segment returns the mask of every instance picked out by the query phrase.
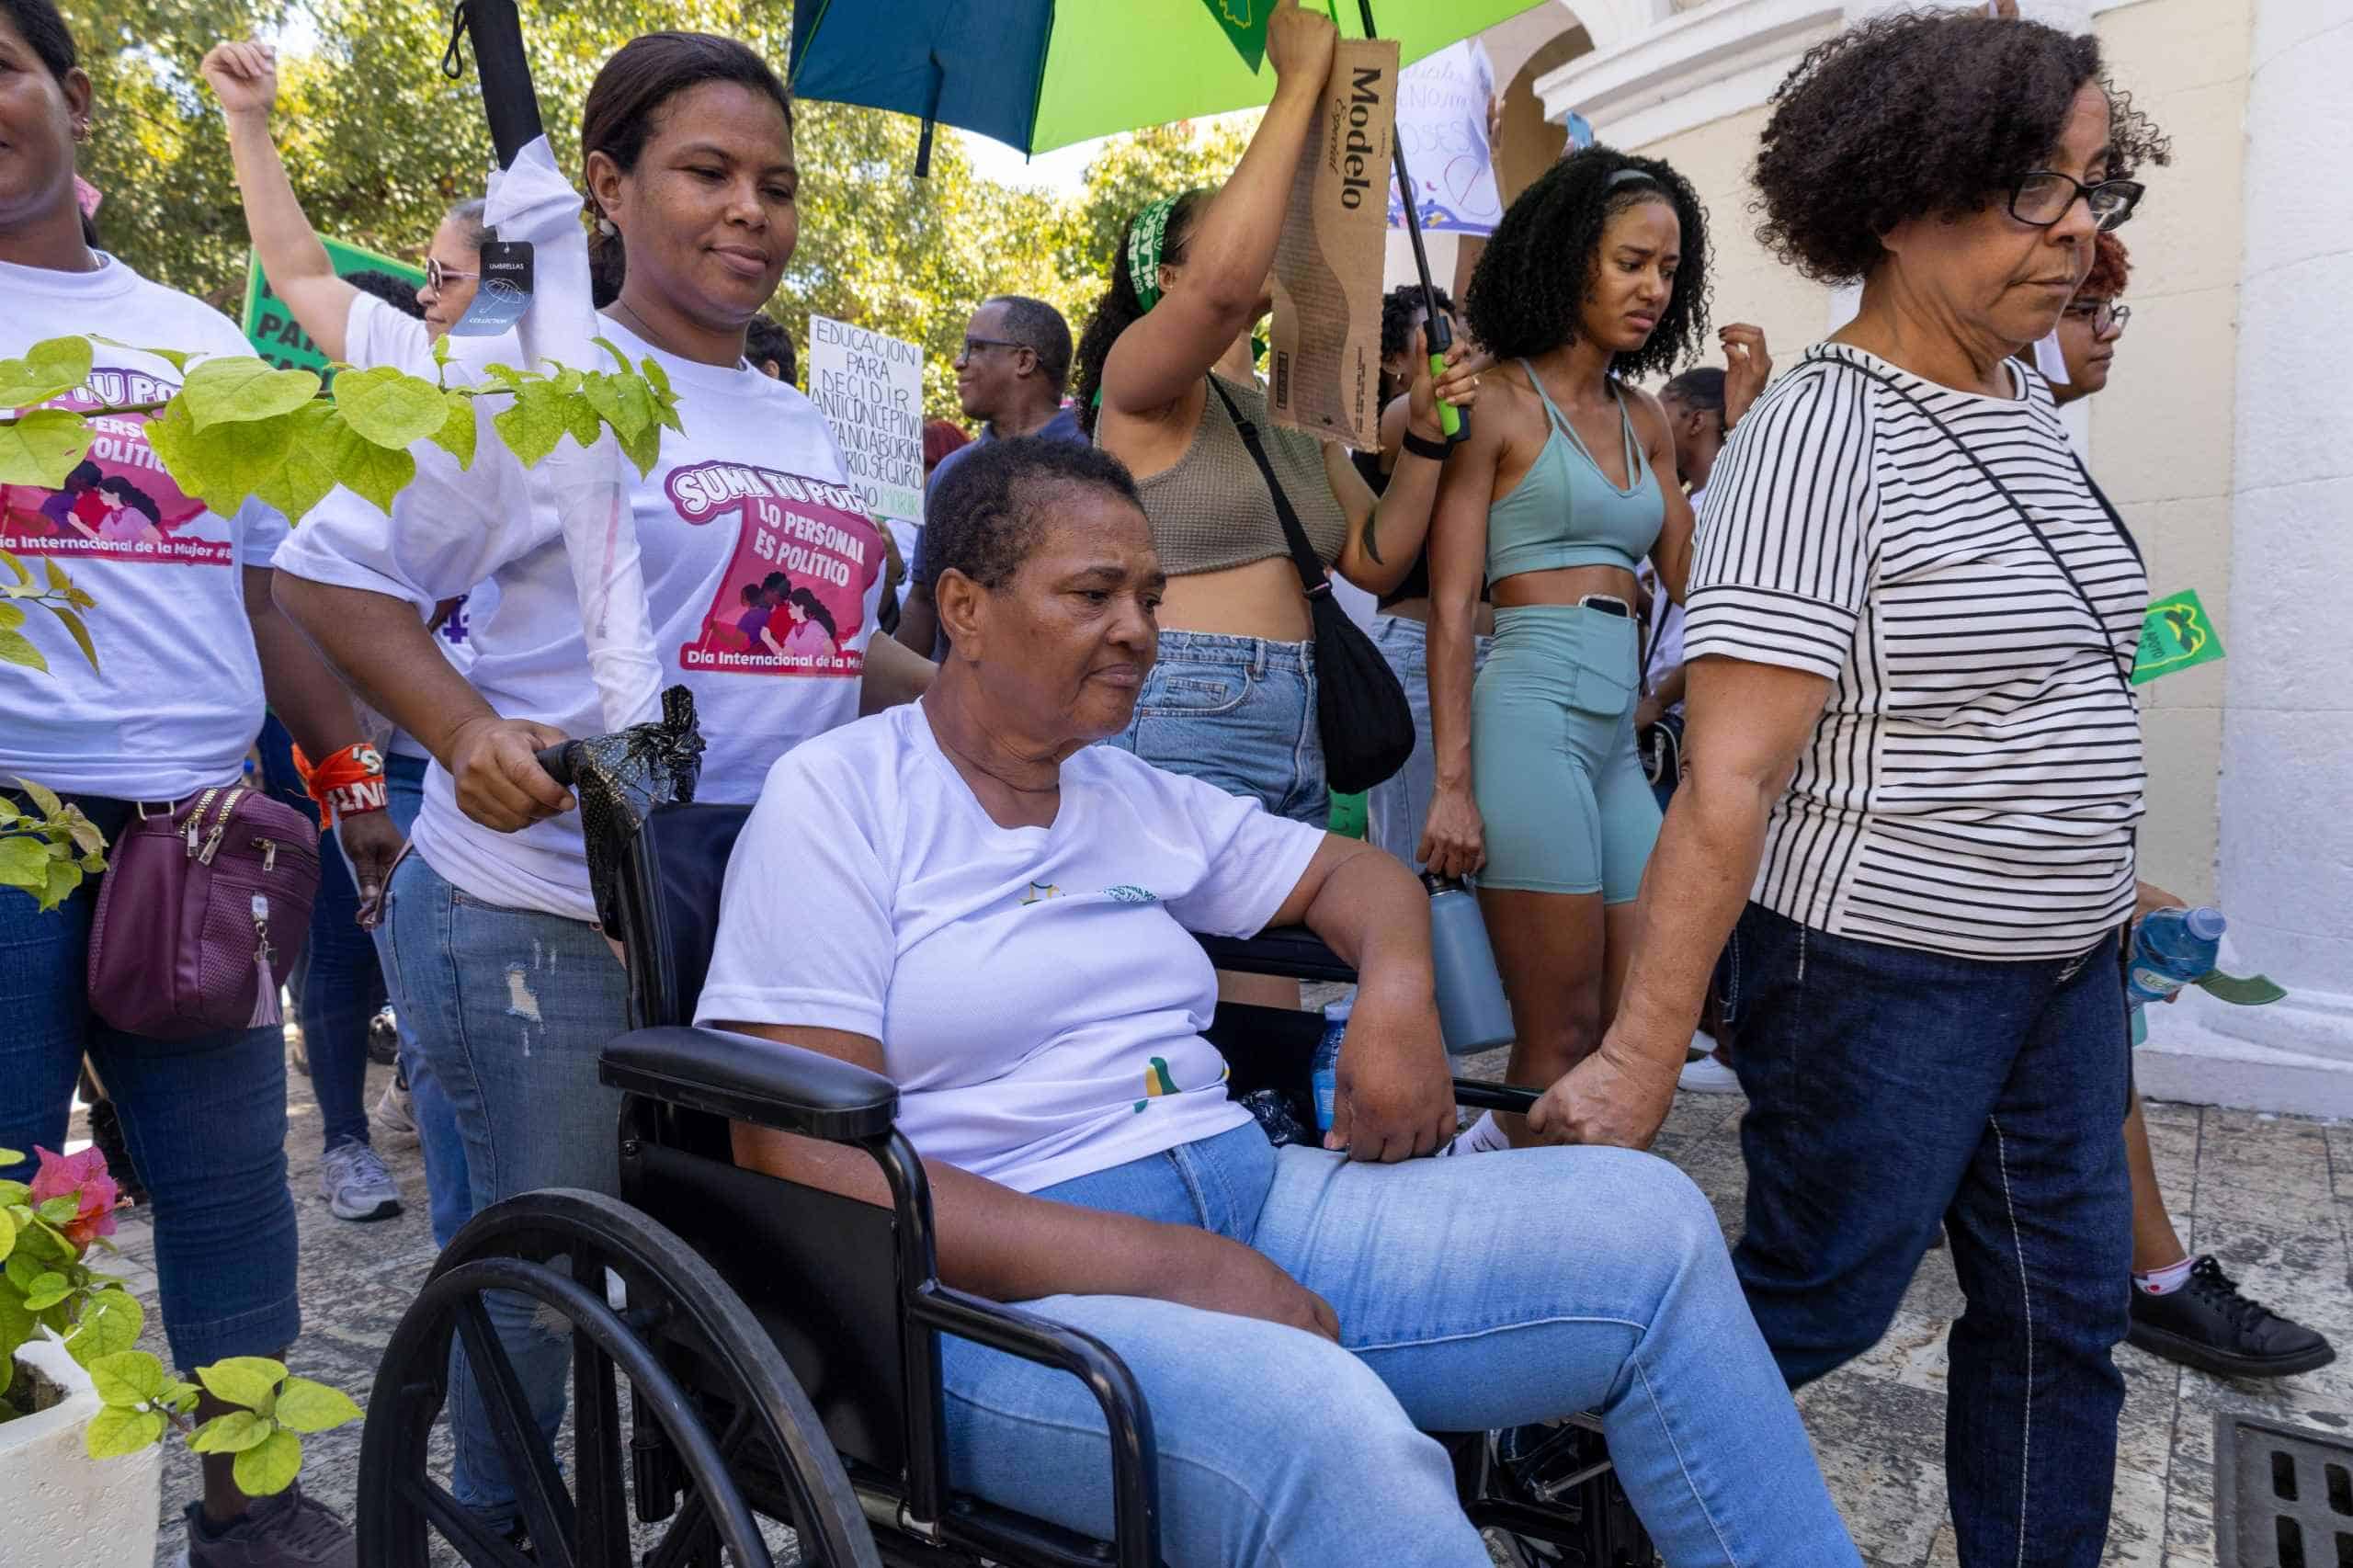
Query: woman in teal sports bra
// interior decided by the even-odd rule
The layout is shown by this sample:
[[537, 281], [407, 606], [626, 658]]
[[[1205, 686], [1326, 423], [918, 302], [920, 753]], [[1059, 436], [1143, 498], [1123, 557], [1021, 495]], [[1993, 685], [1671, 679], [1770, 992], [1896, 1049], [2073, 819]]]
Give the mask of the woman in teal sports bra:
[[[1479, 898], [1516, 1022], [1510, 1081], [1546, 1088], [1600, 1042], [1626, 969], [1634, 900], [1661, 816], [1636, 758], [1631, 721], [1640, 682], [1635, 570], [1647, 555], [1679, 601], [1690, 555], [1693, 516], [1677, 484], [1670, 426], [1655, 399], [1629, 384], [1693, 356], [1706, 329], [1705, 215], [1689, 185], [1667, 165], [1595, 146], [1560, 161], [1512, 204], [1481, 258], [1464, 303], [1469, 333], [1496, 361], [1471, 435], [1447, 460], [1429, 540], [1432, 595], [1428, 657], [1437, 781], [1421, 852], [1432, 871], [1477, 877]], [[1517, 1118], [1487, 1118], [1456, 1144], [1464, 1152], [1543, 1139]], [[1473, 682], [1472, 636], [1483, 581], [1495, 604], [1494, 649]]]

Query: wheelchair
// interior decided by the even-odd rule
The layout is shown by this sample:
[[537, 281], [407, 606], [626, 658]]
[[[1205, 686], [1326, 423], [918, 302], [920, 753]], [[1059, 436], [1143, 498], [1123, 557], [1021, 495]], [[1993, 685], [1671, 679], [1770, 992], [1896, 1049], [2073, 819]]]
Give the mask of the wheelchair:
[[[938, 1278], [926, 1171], [894, 1124], [895, 1085], [848, 1062], [783, 1045], [745, 1051], [729, 1036], [688, 1026], [712, 948], [724, 867], [749, 808], [669, 804], [652, 812], [627, 842], [618, 892], [633, 1028], [603, 1051], [599, 1078], [623, 1093], [619, 1130], [620, 1199], [569, 1188], [527, 1193], [483, 1210], [455, 1237], [388, 1341], [366, 1414], [357, 1508], [361, 1568], [417, 1568], [455, 1558], [477, 1568], [767, 1568], [778, 1561], [841, 1568], [1157, 1568], [1159, 1496], [1151, 1413], [1120, 1357], [1092, 1336], [946, 1285]], [[1102, 1410], [1110, 1434], [1114, 1539], [1091, 1540], [957, 1490], [948, 1464], [938, 1340], [957, 1335], [1082, 1380]], [[1446, 1434], [1465, 1514], [1526, 1568], [1647, 1568], [1656, 1558], [1589, 1417], [1537, 1429], [1535, 1454], [1512, 1454], [1528, 1434]], [[433, 1476], [454, 1342], [464, 1346], [518, 1503], [529, 1549], [491, 1530]], [[862, 1148], [884, 1172], [892, 1201], [887, 1210], [733, 1165], [729, 1119]], [[570, 1333], [572, 1452], [568, 1471], [544, 1438], [483, 1301], [492, 1290], [529, 1297], [540, 1324]], [[1232, 1093], [1273, 1087], [1302, 1109], [1317, 1015], [1225, 1006], [1209, 1034], [1233, 1064]], [[1220, 968], [1324, 981], [1352, 981], [1349, 968], [1308, 933], [1284, 930], [1247, 940], [1202, 939]], [[1527, 1092], [1457, 1079], [1461, 1104], [1525, 1110]], [[761, 1519], [791, 1530], [794, 1547], [779, 1557]], [[632, 1532], [655, 1538], [640, 1560]]]

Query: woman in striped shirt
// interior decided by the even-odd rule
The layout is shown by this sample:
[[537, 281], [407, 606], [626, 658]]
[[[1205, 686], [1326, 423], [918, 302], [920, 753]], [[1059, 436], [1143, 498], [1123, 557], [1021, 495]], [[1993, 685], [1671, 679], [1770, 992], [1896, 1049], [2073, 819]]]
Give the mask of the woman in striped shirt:
[[1578, 1141], [1645, 1143], [1662, 1118], [1717, 953], [1720, 998], [1751, 1111], [1742, 1130], [1750, 1185], [1737, 1267], [1757, 1322], [1793, 1384], [1824, 1374], [1878, 1340], [1941, 1221], [1969, 1306], [1950, 1335], [1946, 1456], [1951, 1510], [1963, 1568], [2098, 1562], [2107, 1528], [2121, 1383], [2109, 1352], [2125, 1333], [2131, 1212], [2119, 1127], [2129, 1090], [2115, 933], [2131, 913], [2144, 771], [2130, 671], [2148, 590], [2123, 524], [2072, 455], [2043, 379], [2013, 358], [2052, 329], [2092, 263], [2095, 236], [2132, 212], [2135, 165], [2165, 160], [2165, 141], [2103, 78], [2097, 40], [2016, 21], [1949, 14], [1899, 15], [1856, 28], [1813, 51], [1779, 91], [1756, 170], [1767, 244], [1819, 281], [1861, 283], [1860, 313], [1758, 401], [1713, 471], [1688, 587], [1686, 642], [1691, 771], [1673, 803], [1642, 892], [1628, 992], [1600, 1050], [1546, 1095], [1530, 1125]]

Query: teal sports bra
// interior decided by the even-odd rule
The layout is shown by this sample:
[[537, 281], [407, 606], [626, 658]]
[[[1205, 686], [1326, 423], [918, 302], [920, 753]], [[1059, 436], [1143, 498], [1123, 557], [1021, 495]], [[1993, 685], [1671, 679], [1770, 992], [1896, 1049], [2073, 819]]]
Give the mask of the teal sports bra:
[[1634, 483], [1622, 491], [1608, 480], [1568, 420], [1559, 411], [1525, 359], [1518, 361], [1545, 409], [1552, 430], [1534, 464], [1516, 487], [1490, 508], [1485, 572], [1490, 584], [1521, 573], [1585, 565], [1608, 565], [1635, 571], [1652, 549], [1664, 527], [1665, 498], [1636, 438], [1622, 390], [1612, 387], [1620, 406], [1626, 470]]

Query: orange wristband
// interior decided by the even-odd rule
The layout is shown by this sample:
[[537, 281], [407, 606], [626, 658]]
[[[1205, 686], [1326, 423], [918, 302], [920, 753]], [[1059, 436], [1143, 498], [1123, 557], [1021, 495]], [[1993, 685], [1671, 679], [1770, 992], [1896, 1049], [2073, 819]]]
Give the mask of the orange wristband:
[[292, 748], [292, 760], [312, 799], [320, 810], [323, 824], [330, 826], [344, 817], [384, 810], [388, 801], [382, 756], [373, 746], [361, 742], [331, 755], [317, 766], [311, 765], [298, 745]]

